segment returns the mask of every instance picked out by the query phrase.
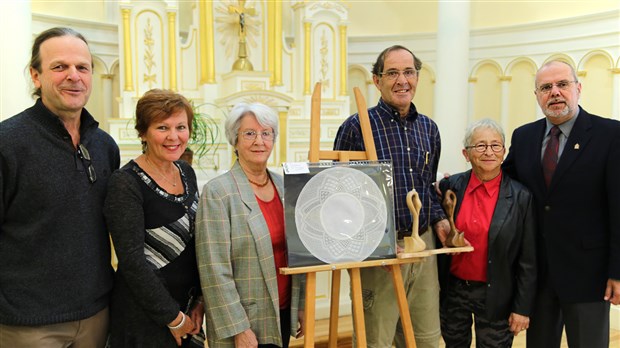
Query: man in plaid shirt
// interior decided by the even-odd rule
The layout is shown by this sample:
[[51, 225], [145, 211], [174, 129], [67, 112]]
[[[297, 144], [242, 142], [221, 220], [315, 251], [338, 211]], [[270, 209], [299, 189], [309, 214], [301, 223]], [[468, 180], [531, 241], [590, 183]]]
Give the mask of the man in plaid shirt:
[[[378, 105], [368, 110], [375, 144], [379, 160], [391, 160], [393, 165], [395, 218], [399, 246], [403, 246], [403, 237], [411, 235], [412, 217], [406, 202], [406, 194], [414, 188], [419, 193], [422, 204], [419, 221], [419, 229], [428, 249], [435, 249], [434, 229], [443, 244], [450, 227], [433, 188], [440, 156], [441, 144], [438, 127], [430, 118], [419, 113], [412, 102], [416, 89], [422, 63], [409, 49], [397, 45], [384, 49], [373, 66], [373, 80], [381, 95]], [[361, 269], [365, 324], [368, 347], [391, 347], [393, 342], [399, 347], [406, 347], [390, 274], [383, 267]], [[440, 334], [439, 309], [439, 287], [435, 255], [421, 263], [401, 265], [401, 269], [415, 333], [416, 345], [421, 348], [438, 347]], [[337, 133], [333, 150], [363, 151], [364, 147], [358, 113], [344, 121]]]

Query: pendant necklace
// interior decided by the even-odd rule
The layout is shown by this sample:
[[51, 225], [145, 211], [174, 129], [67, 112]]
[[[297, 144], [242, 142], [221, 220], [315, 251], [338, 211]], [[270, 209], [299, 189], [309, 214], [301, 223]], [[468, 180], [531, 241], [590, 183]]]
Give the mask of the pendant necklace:
[[176, 180], [172, 181], [168, 180], [164, 174], [154, 165], [149, 161], [148, 156], [145, 155], [144, 157], [146, 162], [160, 175], [163, 179], [174, 187], [177, 187]]

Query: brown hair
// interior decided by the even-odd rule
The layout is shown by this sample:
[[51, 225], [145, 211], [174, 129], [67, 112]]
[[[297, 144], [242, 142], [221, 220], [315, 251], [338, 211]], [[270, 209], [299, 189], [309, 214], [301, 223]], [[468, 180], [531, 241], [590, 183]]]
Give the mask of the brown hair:
[[[31, 51], [31, 58], [29, 63], [29, 67], [34, 68], [37, 72], [41, 73], [41, 65], [40, 48], [42, 43], [52, 38], [66, 36], [72, 36], [77, 38], [83, 41], [88, 47], [88, 43], [83, 35], [74, 30], [70, 28], [62, 27], [55, 27], [44, 31], [35, 38]], [[32, 93], [33, 96], [41, 96], [41, 88], [35, 88]], [[93, 64], [91, 60], [91, 67]]]
[[373, 65], [372, 70], [372, 74], [375, 75], [380, 76], [383, 71], [385, 59], [388, 54], [393, 51], [403, 50], [409, 52], [412, 56], [414, 60], [414, 66], [415, 70], [419, 72], [422, 67], [422, 62], [418, 57], [414, 55], [412, 51], [405, 47], [400, 45], [394, 45], [387, 48], [380, 53], [376, 61]]
[[153, 89], [148, 91], [138, 100], [136, 108], [136, 115], [135, 128], [140, 137], [145, 134], [152, 123], [161, 121], [169, 117], [174, 113], [183, 110], [187, 113], [189, 133], [191, 134], [192, 130], [192, 124], [194, 115], [192, 107], [189, 101], [182, 95], [170, 90], [157, 89]]

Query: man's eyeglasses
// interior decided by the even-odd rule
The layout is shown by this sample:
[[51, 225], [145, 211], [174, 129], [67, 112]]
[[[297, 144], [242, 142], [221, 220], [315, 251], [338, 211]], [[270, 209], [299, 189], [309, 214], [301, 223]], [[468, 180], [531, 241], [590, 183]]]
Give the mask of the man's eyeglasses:
[[549, 83], [543, 84], [537, 87], [536, 90], [537, 91], [542, 94], [546, 94], [550, 93], [553, 88], [553, 86], [557, 86], [559, 90], [567, 90], [569, 87], [571, 83], [576, 83], [579, 81], [570, 81], [564, 80], [556, 83]]
[[475, 145], [470, 146], [466, 146], [466, 149], [473, 149], [477, 152], [479, 153], [483, 153], [490, 147], [493, 152], [496, 153], [500, 152], [504, 149], [504, 145], [500, 144], [484, 144], [480, 143]]
[[386, 78], [390, 80], [394, 80], [398, 78], [401, 73], [406, 79], [410, 79], [416, 76], [417, 72], [415, 69], [407, 69], [402, 71], [396, 70], [389, 70], [385, 72], [380, 73], [379, 75]]
[[87, 149], [83, 144], [79, 144], [78, 147], [77, 152], [79, 156], [86, 168], [86, 172], [88, 176], [88, 178], [91, 183], [95, 183], [97, 179], [96, 172], [92, 164], [91, 158], [89, 153]]
[[273, 141], [275, 136], [274, 132], [270, 131], [266, 131], [258, 132], [254, 130], [246, 130], [248, 131], [244, 131], [240, 132], [244, 139], [252, 141], [256, 139], [259, 133], [263, 141]]

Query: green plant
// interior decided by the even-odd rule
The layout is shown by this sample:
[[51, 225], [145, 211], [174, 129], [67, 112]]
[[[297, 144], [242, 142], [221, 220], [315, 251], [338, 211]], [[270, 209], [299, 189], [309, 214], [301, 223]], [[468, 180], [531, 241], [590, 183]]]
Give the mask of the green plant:
[[188, 148], [192, 151], [194, 156], [199, 160], [204, 157], [210, 154], [215, 154], [219, 146], [219, 138], [220, 134], [219, 129], [219, 125], [215, 118], [210, 114], [204, 111], [203, 110], [209, 107], [220, 112], [224, 115], [224, 113], [217, 105], [210, 103], [195, 104], [192, 100], [191, 104], [194, 112], [194, 117], [192, 123], [192, 133], [189, 141]]

